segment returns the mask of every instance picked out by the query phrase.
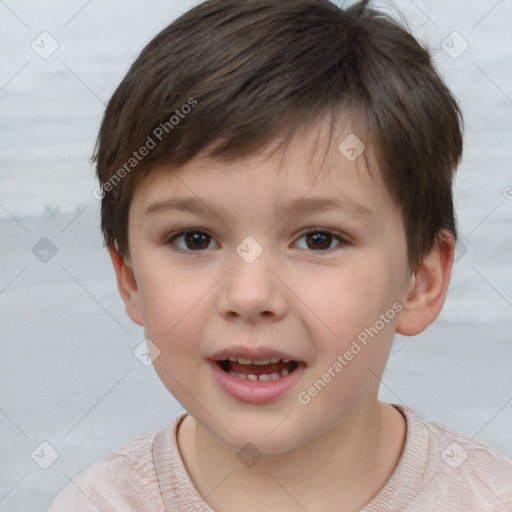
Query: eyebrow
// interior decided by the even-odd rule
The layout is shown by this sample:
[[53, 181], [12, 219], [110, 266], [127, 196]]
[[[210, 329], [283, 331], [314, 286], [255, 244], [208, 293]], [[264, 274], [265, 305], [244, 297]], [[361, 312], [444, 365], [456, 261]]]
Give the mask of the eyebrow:
[[[287, 213], [296, 212], [306, 213], [319, 211], [336, 210], [341, 210], [353, 215], [368, 218], [374, 217], [374, 213], [368, 207], [349, 199], [338, 200], [331, 198], [296, 198], [285, 202], [279, 200], [275, 206], [274, 212], [278, 218]], [[208, 206], [202, 201], [196, 198], [190, 197], [177, 197], [156, 202], [150, 205], [145, 211], [145, 215], [151, 214], [168, 213], [188, 212], [198, 214], [205, 214], [212, 211], [216, 214], [225, 211], [223, 207]]]

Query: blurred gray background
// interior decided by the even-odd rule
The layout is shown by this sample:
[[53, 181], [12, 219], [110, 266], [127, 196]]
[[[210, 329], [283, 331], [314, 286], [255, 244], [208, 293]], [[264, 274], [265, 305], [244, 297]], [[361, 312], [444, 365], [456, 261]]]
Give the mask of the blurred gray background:
[[[106, 102], [144, 45], [174, 18], [198, 2], [187, 1], [55, 0], [0, 0], [0, 347], [0, 511], [45, 511], [58, 492], [85, 467], [135, 435], [157, 428], [181, 411], [181, 406], [168, 394], [152, 369], [143, 365], [133, 354], [143, 339], [143, 330], [130, 322], [119, 297], [108, 255], [102, 244], [99, 228], [99, 203], [92, 193], [96, 185], [89, 159]], [[425, 420], [440, 422], [483, 440], [512, 458], [512, 257], [512, 63], [512, 0], [482, 0], [476, 1], [402, 0], [374, 3], [388, 12], [401, 11], [415, 34], [430, 47], [439, 70], [461, 104], [466, 124], [464, 159], [457, 176], [455, 194], [461, 240], [446, 305], [438, 320], [421, 335], [411, 338], [397, 336], [381, 388], [381, 400], [409, 405]]]

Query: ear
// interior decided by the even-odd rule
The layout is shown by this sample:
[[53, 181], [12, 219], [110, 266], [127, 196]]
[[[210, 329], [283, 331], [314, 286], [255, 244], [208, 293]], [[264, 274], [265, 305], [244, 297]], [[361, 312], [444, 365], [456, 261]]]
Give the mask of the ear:
[[135, 276], [132, 265], [129, 259], [123, 257], [118, 250], [116, 243], [116, 247], [110, 247], [109, 250], [110, 255], [116, 275], [117, 284], [120, 295], [125, 305], [126, 311], [131, 320], [142, 327], [143, 319], [142, 310], [137, 282]]
[[427, 328], [438, 316], [444, 304], [450, 280], [455, 250], [455, 239], [451, 233], [443, 231], [435, 245], [428, 255], [424, 258], [414, 275], [411, 276], [411, 280], [407, 291], [407, 295], [403, 303], [403, 309], [399, 316], [396, 328], [396, 333], [409, 336], [418, 334]]

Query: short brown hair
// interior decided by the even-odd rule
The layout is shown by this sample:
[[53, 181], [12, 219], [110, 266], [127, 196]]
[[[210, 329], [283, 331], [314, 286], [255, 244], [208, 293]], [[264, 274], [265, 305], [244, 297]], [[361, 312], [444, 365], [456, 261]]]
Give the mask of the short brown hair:
[[117, 246], [121, 254], [128, 254], [128, 212], [137, 182], [158, 164], [183, 165], [209, 146], [208, 157], [230, 159], [249, 155], [285, 133], [289, 139], [299, 127], [309, 125], [323, 112], [337, 113], [347, 109], [359, 112], [372, 142], [386, 186], [401, 210], [407, 238], [409, 265], [415, 270], [444, 229], [457, 236], [452, 194], [453, 175], [462, 155], [462, 117], [456, 101], [435, 69], [429, 51], [393, 18], [372, 9], [365, 0], [343, 10], [327, 0], [208, 0], [185, 13], [164, 29], [144, 48], [111, 98], [106, 109], [93, 158], [102, 190], [101, 225], [107, 247]]

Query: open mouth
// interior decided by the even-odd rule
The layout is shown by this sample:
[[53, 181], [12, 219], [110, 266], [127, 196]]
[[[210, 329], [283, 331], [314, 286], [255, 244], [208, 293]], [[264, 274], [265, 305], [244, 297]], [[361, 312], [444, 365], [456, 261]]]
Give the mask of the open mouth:
[[232, 358], [217, 361], [217, 364], [228, 374], [240, 380], [249, 381], [264, 381], [277, 380], [287, 376], [294, 371], [295, 371], [299, 363], [298, 362], [284, 359], [270, 359], [254, 360], [242, 358]]

